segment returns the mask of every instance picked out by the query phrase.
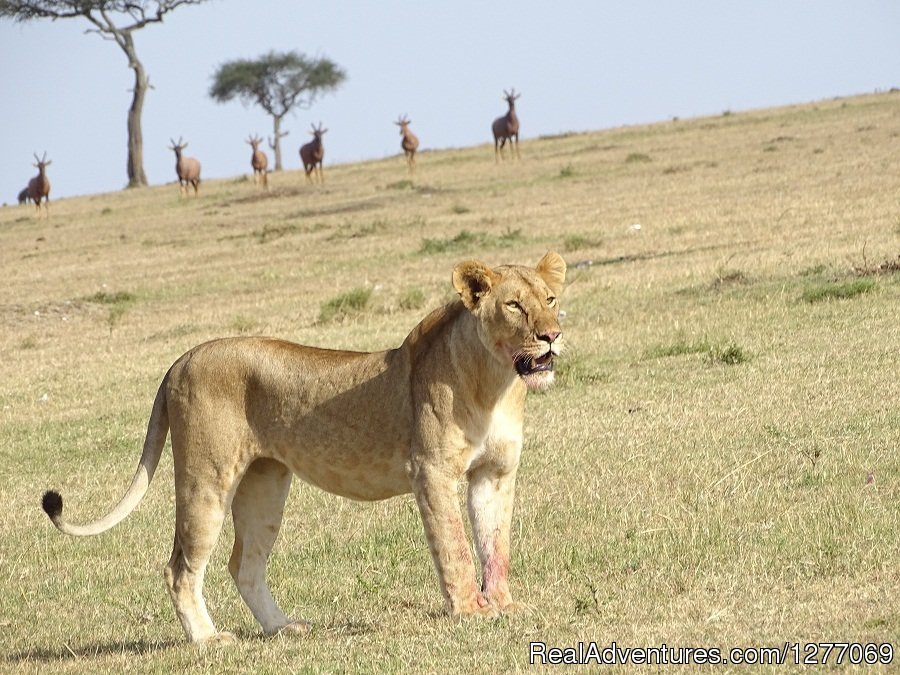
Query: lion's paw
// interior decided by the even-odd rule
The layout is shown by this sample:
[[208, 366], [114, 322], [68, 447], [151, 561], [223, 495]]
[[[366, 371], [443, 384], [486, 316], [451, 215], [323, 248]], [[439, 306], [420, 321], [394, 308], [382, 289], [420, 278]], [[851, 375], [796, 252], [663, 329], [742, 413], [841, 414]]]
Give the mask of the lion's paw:
[[474, 603], [452, 613], [453, 619], [460, 620], [470, 618], [494, 618], [500, 615], [497, 608], [489, 604], [482, 605], [479, 603]]
[[488, 604], [488, 605], [483, 607], [479, 607], [476, 611], [472, 613], [472, 616], [483, 618], [495, 618], [500, 615], [496, 608]]

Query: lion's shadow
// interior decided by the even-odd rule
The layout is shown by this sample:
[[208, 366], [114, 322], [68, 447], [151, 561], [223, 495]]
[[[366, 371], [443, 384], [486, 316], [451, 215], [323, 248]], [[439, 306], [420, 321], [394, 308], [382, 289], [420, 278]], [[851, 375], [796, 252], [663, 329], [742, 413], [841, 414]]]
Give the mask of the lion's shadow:
[[[48, 664], [52, 663], [94, 658], [107, 655], [122, 654], [138, 655], [157, 654], [168, 651], [182, 649], [191, 644], [180, 638], [167, 639], [137, 639], [84, 644], [73, 647], [64, 644], [53, 647], [35, 647], [7, 653], [0, 656], [0, 663], [18, 664], [31, 662]], [[370, 634], [378, 631], [379, 625], [364, 621], [337, 620], [325, 622], [314, 627], [315, 632], [324, 635], [338, 634], [346, 636]], [[234, 632], [240, 642], [264, 642], [276, 639], [257, 630], [238, 630]], [[436, 611], [435, 618], [440, 615]]]
[[184, 644], [183, 640], [151, 640], [140, 639], [138, 640], [116, 641], [81, 645], [74, 648], [65, 645], [54, 647], [39, 647], [10, 652], [3, 655], [2, 660], [8, 663], [18, 663], [25, 662], [48, 663], [88, 658], [106, 655], [127, 653], [136, 655], [163, 651], [176, 648]]

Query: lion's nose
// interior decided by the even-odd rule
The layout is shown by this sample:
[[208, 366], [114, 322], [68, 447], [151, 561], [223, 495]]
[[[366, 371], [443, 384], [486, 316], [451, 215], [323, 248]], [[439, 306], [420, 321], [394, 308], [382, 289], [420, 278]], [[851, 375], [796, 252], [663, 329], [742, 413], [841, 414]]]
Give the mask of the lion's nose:
[[537, 336], [539, 340], [547, 342], [548, 344], [552, 344], [560, 335], [562, 331], [556, 330], [548, 330], [541, 333]]

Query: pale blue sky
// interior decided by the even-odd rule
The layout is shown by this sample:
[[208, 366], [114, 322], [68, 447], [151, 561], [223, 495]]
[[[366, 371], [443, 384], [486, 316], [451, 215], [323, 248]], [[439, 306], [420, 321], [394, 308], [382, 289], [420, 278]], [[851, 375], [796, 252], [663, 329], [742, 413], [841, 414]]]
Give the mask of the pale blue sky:
[[[205, 4], [177, 9], [163, 22], [135, 33], [137, 49], [155, 88], [149, 93], [144, 112], [145, 170], [152, 185], [174, 181], [174, 156], [167, 148], [169, 138], [183, 136], [203, 165], [204, 179], [231, 177], [249, 173], [248, 134], [271, 135], [271, 121], [259, 107], [214, 103], [207, 94], [212, 73], [223, 60], [255, 57], [273, 48], [329, 57], [348, 71], [346, 84], [308, 109], [286, 118], [285, 168], [299, 168], [298, 146], [307, 140], [310, 122], [322, 121], [329, 130], [325, 137], [326, 165], [398, 154], [397, 115], [408, 114], [424, 148], [460, 147], [491, 141], [490, 121], [505, 111], [501, 90], [514, 86], [522, 95], [518, 103], [523, 138], [566, 131], [584, 131], [843, 96], [900, 86], [900, 3], [895, 0], [684, 0], [677, 2], [642, 0], [523, 0], [501, 3], [479, 0], [456, 0], [444, 3], [399, 1], [212, 0]], [[48, 151], [54, 198], [122, 189], [126, 181], [126, 114], [133, 79], [124, 55], [114, 43], [84, 33], [88, 22], [75, 19], [22, 24], [0, 21], [0, 203], [11, 203], [33, 174], [32, 153]]]

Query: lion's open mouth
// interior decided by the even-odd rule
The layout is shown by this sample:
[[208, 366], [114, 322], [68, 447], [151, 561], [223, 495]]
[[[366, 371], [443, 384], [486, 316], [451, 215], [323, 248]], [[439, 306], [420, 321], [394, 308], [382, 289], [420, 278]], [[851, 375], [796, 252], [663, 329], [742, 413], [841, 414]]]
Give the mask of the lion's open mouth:
[[545, 354], [535, 357], [523, 354], [517, 356], [514, 362], [515, 368], [518, 374], [523, 377], [538, 372], [552, 372], [554, 367], [553, 363], [554, 357], [553, 352], [548, 350]]

